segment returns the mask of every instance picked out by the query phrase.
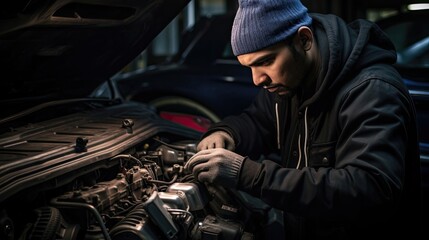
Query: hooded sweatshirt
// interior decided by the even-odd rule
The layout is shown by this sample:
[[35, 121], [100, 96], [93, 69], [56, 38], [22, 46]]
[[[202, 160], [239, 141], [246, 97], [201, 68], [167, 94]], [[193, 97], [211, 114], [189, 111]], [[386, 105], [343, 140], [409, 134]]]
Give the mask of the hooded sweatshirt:
[[[238, 189], [259, 198], [273, 207], [283, 211], [286, 239], [314, 239], [318, 238], [343, 239], [360, 239], [368, 236], [385, 238], [396, 235], [400, 232], [420, 231], [420, 219], [415, 217], [420, 213], [420, 163], [415, 108], [401, 77], [392, 65], [396, 60], [396, 53], [393, 45], [384, 33], [375, 24], [365, 20], [357, 20], [349, 24], [334, 15], [311, 14], [314, 34], [321, 56], [323, 65], [312, 97], [302, 100], [299, 96], [279, 97], [265, 90], [261, 91], [251, 106], [240, 115], [228, 117], [211, 128], [205, 135], [218, 130], [230, 132], [236, 144], [236, 152], [248, 157], [244, 162], [239, 176]], [[276, 150], [281, 156], [279, 161], [259, 159]]]

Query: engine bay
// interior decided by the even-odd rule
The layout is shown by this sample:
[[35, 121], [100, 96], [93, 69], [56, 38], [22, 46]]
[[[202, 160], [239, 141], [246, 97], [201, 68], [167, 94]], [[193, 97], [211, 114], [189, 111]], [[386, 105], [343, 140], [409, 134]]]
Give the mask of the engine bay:
[[[0, 205], [0, 239], [171, 239], [265, 239], [268, 235], [276, 236], [281, 228], [281, 217], [266, 205], [242, 193], [199, 182], [189, 173], [185, 172], [184, 166], [187, 161], [196, 151], [199, 133], [159, 118], [147, 109], [140, 105], [131, 104], [75, 114], [14, 129], [14, 131], [4, 134], [1, 151], [3, 155], [0, 187], [2, 194]], [[34, 150], [34, 144], [39, 144], [39, 148]]]

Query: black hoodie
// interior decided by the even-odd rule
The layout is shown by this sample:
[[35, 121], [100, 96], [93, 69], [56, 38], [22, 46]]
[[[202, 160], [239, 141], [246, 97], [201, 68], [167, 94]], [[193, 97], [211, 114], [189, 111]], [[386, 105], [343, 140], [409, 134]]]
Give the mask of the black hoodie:
[[[366, 236], [381, 237], [396, 236], [399, 232], [408, 233], [420, 231], [420, 219], [415, 217], [420, 214], [420, 162], [415, 110], [411, 98], [398, 73], [391, 65], [397, 60], [394, 46], [377, 25], [365, 20], [356, 20], [348, 25], [334, 15], [311, 14], [313, 21], [313, 30], [322, 58], [323, 66], [317, 82], [316, 90], [313, 96], [302, 102], [296, 95], [288, 98], [279, 98], [265, 90], [261, 91], [254, 103], [240, 115], [228, 117], [211, 128], [205, 135], [217, 130], [225, 130], [233, 136], [236, 144], [236, 152], [249, 157], [243, 164], [237, 189], [252, 194], [272, 206], [284, 211], [287, 239], [311, 239], [328, 237], [332, 239], [358, 239]], [[252, 161], [273, 151], [280, 151], [281, 161], [265, 160]]]

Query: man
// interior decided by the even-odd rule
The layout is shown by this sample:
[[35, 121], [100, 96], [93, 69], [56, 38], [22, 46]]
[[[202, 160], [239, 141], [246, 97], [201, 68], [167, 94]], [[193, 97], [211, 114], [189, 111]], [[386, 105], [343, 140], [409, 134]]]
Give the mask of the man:
[[[309, 14], [299, 0], [239, 0], [239, 7], [233, 24], [231, 42], [233, 51], [241, 64], [251, 68], [254, 84], [264, 88], [252, 105], [240, 115], [226, 118], [221, 122], [211, 127], [197, 147], [199, 151], [186, 164], [186, 169], [192, 172], [198, 180], [245, 192], [259, 198], [268, 204], [284, 212], [286, 239], [360, 239], [367, 236], [389, 238], [401, 232], [409, 233], [419, 231], [419, 218], [414, 217], [420, 212], [420, 178], [419, 153], [415, 111], [412, 101], [399, 75], [392, 66], [396, 59], [396, 53], [393, 45], [382, 31], [374, 24], [364, 20], [358, 20], [348, 25], [335, 15]], [[281, 161], [257, 159], [276, 151], [280, 153]]]

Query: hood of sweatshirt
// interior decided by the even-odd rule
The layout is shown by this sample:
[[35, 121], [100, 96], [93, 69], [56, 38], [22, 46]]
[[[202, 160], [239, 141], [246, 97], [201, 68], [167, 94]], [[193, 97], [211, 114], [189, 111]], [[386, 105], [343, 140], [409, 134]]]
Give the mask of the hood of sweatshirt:
[[323, 96], [330, 95], [336, 91], [347, 81], [366, 67], [379, 63], [392, 64], [396, 62], [396, 51], [393, 44], [385, 33], [374, 23], [367, 20], [361, 19], [356, 20], [348, 24], [338, 17], [334, 15], [312, 14], [313, 22], [313, 27], [316, 34], [317, 43], [321, 53], [322, 63], [322, 71], [317, 81], [316, 92], [311, 98], [307, 99], [303, 105], [307, 105], [319, 99]]

